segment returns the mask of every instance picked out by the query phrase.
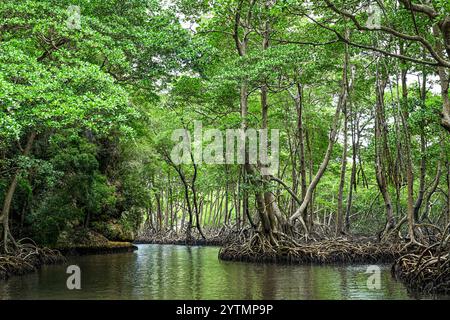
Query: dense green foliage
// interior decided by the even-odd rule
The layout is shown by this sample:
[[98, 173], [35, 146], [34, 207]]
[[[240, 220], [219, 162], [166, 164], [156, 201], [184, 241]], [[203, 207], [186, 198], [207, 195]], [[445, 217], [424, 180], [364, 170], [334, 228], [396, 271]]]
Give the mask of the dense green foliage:
[[[445, 42], [445, 27], [432, 33], [431, 27], [449, 18], [450, 10], [446, 1], [430, 1], [433, 17], [418, 11], [412, 14], [403, 1], [385, 1], [379, 27], [366, 28], [368, 2], [344, 6], [345, 1], [252, 1], [232, 0], [206, 1], [182, 0], [161, 4], [157, 1], [131, 0], [127, 1], [3, 0], [0, 4], [0, 202], [4, 203], [12, 180], [18, 176], [9, 216], [14, 235], [31, 237], [42, 243], [53, 244], [64, 234], [75, 229], [88, 228], [98, 231], [110, 239], [133, 239], [141, 227], [154, 231], [190, 232], [191, 225], [198, 228], [242, 227], [259, 224], [265, 218], [257, 204], [259, 194], [265, 194], [266, 208], [274, 202], [283, 218], [276, 217], [280, 226], [302, 207], [289, 192], [293, 192], [305, 205], [307, 225], [319, 225], [323, 232], [346, 232], [372, 234], [383, 231], [390, 222], [387, 196], [396, 222], [409, 217], [402, 230], [423, 222], [441, 225], [450, 222], [450, 152], [449, 133], [441, 124], [440, 112], [446, 108], [444, 87], [450, 64], [450, 44]], [[260, 180], [239, 165], [174, 164], [169, 155], [175, 144], [171, 137], [174, 130], [184, 128], [193, 131], [194, 121], [201, 121], [204, 129], [215, 128], [221, 130], [246, 127], [258, 129], [265, 127], [264, 116], [269, 129], [280, 129], [280, 165], [276, 177], [284, 182], [284, 187], [275, 181]], [[67, 24], [70, 4], [80, 6], [80, 28]], [[326, 168], [316, 187], [308, 188], [324, 163]], [[311, 189], [312, 198], [306, 202], [307, 189]], [[25, 152], [28, 141], [32, 143], [30, 152]], [[264, 113], [263, 95], [268, 102]], [[243, 113], [244, 99], [249, 109]]]
[[[137, 1], [126, 2], [80, 1], [76, 4], [82, 8], [80, 28], [72, 28], [66, 23], [71, 12], [67, 8], [75, 3], [68, 1], [3, 1], [0, 5], [1, 27], [0, 53], [1, 159], [0, 200], [3, 201], [12, 176], [19, 171], [19, 180], [12, 207], [12, 217], [19, 234], [27, 234], [44, 243], [54, 243], [62, 231], [78, 226], [95, 226], [114, 238], [131, 238], [139, 223], [146, 203], [141, 185], [142, 177], [128, 169], [134, 159], [132, 154], [125, 153], [148, 129], [146, 104], [156, 100], [157, 82], [166, 81], [174, 68], [179, 69], [178, 54], [187, 38], [187, 33], [181, 28], [173, 14], [161, 9], [157, 2]], [[31, 134], [36, 135], [30, 155], [23, 155], [24, 145]], [[95, 222], [116, 222], [124, 231], [103, 231], [108, 227]]]

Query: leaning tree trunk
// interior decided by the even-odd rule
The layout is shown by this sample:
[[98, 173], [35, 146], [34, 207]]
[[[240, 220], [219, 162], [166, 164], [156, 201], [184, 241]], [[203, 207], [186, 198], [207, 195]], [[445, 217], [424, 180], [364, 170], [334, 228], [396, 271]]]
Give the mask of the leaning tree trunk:
[[[6, 193], [3, 205], [2, 212], [0, 216], [0, 224], [2, 225], [2, 229], [0, 235], [2, 235], [4, 250], [6, 252], [8, 252], [8, 245], [9, 239], [14, 245], [16, 244], [12, 235], [11, 234], [9, 226], [9, 219], [11, 206], [14, 194], [17, 187], [19, 177], [20, 173], [20, 169], [17, 169], [13, 176], [10, 184]], [[36, 137], [36, 132], [31, 132], [28, 137], [27, 142], [25, 147], [22, 151], [22, 156], [27, 156], [30, 154], [33, 143]]]
[[395, 223], [391, 198], [388, 191], [386, 174], [385, 165], [383, 161], [383, 146], [387, 145], [382, 142], [387, 140], [386, 123], [384, 115], [384, 93], [387, 82], [386, 76], [381, 76], [377, 69], [375, 114], [375, 169], [377, 184], [384, 201], [387, 221], [384, 232], [386, 233], [394, 227]]
[[343, 107], [347, 102], [348, 96], [347, 80], [348, 64], [348, 54], [346, 51], [344, 59], [343, 72], [343, 77], [341, 91], [335, 113], [329, 137], [328, 146], [323, 160], [316, 174], [310, 183], [306, 191], [305, 197], [303, 198], [302, 203], [295, 213], [290, 217], [289, 221], [291, 225], [294, 225], [297, 219], [300, 221], [304, 229], [306, 237], [309, 235], [309, 229], [305, 220], [305, 216], [307, 208], [312, 198], [315, 189], [326, 169], [328, 165], [334, 145], [335, 144], [338, 131], [340, 114]]

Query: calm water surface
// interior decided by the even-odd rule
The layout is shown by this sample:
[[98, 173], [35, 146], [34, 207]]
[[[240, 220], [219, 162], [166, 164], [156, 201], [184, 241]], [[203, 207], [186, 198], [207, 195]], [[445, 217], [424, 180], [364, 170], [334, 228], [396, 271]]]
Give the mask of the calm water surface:
[[[381, 289], [369, 290], [366, 283], [370, 274], [366, 274], [367, 265], [347, 266], [296, 266], [292, 265], [256, 264], [220, 261], [217, 257], [219, 248], [213, 247], [193, 247], [166, 245], [138, 245], [139, 249], [133, 253], [73, 257], [64, 265], [45, 266], [37, 272], [20, 277], [13, 277], [6, 281], [0, 281], [0, 299], [407, 299], [411, 298], [402, 284], [392, 279], [387, 265], [381, 266]], [[77, 264], [81, 269], [81, 290], [68, 290], [66, 286], [67, 276], [66, 269], [69, 264]]]

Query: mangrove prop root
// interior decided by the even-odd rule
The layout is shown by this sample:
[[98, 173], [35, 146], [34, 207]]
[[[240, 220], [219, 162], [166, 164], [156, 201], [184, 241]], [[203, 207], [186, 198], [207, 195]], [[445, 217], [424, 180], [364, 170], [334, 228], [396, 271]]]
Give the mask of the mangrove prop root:
[[354, 242], [343, 238], [329, 239], [308, 243], [295, 244], [290, 241], [280, 241], [279, 246], [273, 246], [263, 235], [256, 233], [250, 240], [243, 243], [236, 243], [230, 244], [222, 248], [219, 252], [219, 258], [223, 260], [254, 262], [265, 262], [304, 263], [315, 263], [319, 264], [334, 263], [379, 263], [392, 262], [403, 254], [402, 249], [402, 244], [397, 243], [383, 244], [368, 242]]
[[449, 257], [450, 247], [440, 248], [439, 243], [428, 247], [419, 254], [413, 253], [406, 254], [398, 259], [393, 265], [391, 270], [394, 277], [401, 281], [412, 291], [430, 294], [450, 294], [450, 261]]
[[[433, 235], [434, 243], [429, 245], [420, 251], [407, 253], [396, 260], [391, 270], [394, 277], [405, 283], [409, 290], [429, 294], [450, 294], [450, 224], [442, 231], [438, 228], [433, 228], [440, 232]], [[423, 225], [419, 226], [423, 228], [427, 226], [422, 224]]]
[[[13, 275], [20, 275], [34, 271], [44, 264], [53, 264], [61, 262], [65, 260], [59, 251], [50, 249], [45, 247], [41, 248], [37, 247], [33, 242], [26, 239], [21, 239], [23, 240], [17, 241], [17, 245], [14, 251], [9, 250], [8, 254], [0, 254], [0, 279], [5, 279]], [[0, 243], [1, 247], [4, 243]]]

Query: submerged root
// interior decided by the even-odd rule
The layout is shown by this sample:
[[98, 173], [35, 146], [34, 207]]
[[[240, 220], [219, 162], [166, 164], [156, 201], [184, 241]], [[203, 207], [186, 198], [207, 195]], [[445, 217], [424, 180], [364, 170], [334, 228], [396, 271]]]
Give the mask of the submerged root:
[[[0, 254], [0, 279], [5, 279], [12, 275], [20, 275], [34, 271], [44, 264], [51, 264], [63, 262], [64, 258], [59, 251], [54, 250], [47, 248], [38, 248], [31, 239], [23, 239], [18, 241], [15, 245], [14, 251], [8, 250], [9, 254]], [[1, 243], [2, 247], [3, 243]]]

